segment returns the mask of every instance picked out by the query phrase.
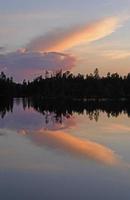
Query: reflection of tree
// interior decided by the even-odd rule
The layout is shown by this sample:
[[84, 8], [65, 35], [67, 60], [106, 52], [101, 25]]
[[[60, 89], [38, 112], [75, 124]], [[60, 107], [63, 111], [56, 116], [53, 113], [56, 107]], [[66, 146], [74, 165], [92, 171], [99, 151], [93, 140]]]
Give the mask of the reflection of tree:
[[7, 112], [13, 111], [13, 103], [15, 100], [15, 104], [19, 105], [22, 101], [23, 108], [24, 110], [27, 108], [31, 108], [31, 107], [37, 111], [37, 112], [42, 113], [45, 117], [45, 122], [47, 125], [50, 121], [53, 123], [63, 124], [62, 123], [64, 118], [68, 119], [75, 113], [82, 114], [86, 113], [87, 116], [88, 114], [89, 119], [92, 120], [98, 121], [100, 117], [100, 113], [103, 112], [107, 114], [108, 118], [111, 117], [117, 117], [121, 114], [123, 113], [128, 115], [129, 118], [130, 116], [130, 102], [127, 100], [122, 101], [110, 100], [94, 100], [80, 101], [69, 99], [71, 100], [55, 99], [51, 100], [38, 98], [32, 98], [14, 99], [16, 100], [10, 99], [3, 99], [3, 97], [0, 101], [0, 115], [2, 119], [5, 116]]
[[99, 117], [99, 110], [97, 110], [87, 113], [89, 115], [89, 119], [91, 120], [95, 119], [93, 120], [98, 121]]
[[[80, 101], [69, 99], [71, 100], [55, 99], [51, 100], [38, 98], [29, 99], [25, 98], [27, 99], [24, 99], [23, 104], [24, 109], [27, 107], [33, 107], [36, 111], [41, 113], [45, 116], [46, 122], [47, 124], [51, 120], [56, 123], [62, 123], [63, 119], [63, 117], [68, 118], [73, 115], [73, 113], [83, 114], [85, 111], [86, 115], [88, 115], [90, 120], [93, 120], [98, 121], [98, 120], [100, 116], [100, 112], [104, 112], [108, 114], [106, 115], [109, 117], [117, 117], [122, 113], [126, 113], [129, 117], [130, 115], [130, 105], [129, 101], [125, 101], [107, 100], [98, 100]], [[54, 116], [50, 118], [50, 116], [53, 112]]]
[[4, 118], [7, 112], [12, 112], [13, 110], [13, 99], [5, 99], [1, 98], [0, 101], [0, 114], [1, 118]]

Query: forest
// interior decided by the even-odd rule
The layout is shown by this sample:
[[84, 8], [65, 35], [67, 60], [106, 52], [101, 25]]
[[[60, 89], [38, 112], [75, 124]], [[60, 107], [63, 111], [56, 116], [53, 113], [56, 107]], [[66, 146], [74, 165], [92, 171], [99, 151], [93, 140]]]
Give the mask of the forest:
[[8, 77], [3, 73], [5, 72], [1, 72], [0, 77], [0, 96], [3, 97], [37, 97], [47, 99], [53, 99], [57, 98], [68, 99], [123, 99], [121, 98], [129, 99], [130, 97], [130, 73], [129, 73], [125, 76], [121, 76], [117, 73], [112, 73], [112, 75], [109, 71], [106, 76], [100, 76], [98, 68], [93, 71], [95, 72], [85, 75], [79, 74], [75, 75], [70, 72], [71, 71], [62, 72], [62, 70], [60, 70], [54, 73], [53, 74], [47, 71], [42, 75], [38, 77], [31, 81], [23, 80], [23, 82], [21, 83], [17, 83], [14, 81], [12, 77]]

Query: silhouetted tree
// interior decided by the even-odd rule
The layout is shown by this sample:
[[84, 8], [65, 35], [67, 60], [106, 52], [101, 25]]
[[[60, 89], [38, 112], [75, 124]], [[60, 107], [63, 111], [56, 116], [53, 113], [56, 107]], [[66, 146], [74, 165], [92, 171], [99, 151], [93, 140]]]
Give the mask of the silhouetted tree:
[[92, 98], [96, 99], [109, 98], [114, 98], [118, 99], [123, 98], [130, 98], [130, 73], [122, 78], [118, 73], [112, 73], [111, 75], [109, 71], [106, 76], [102, 76], [102, 78], [99, 74], [99, 71], [96, 67], [93, 74], [92, 73], [88, 74], [85, 76], [79, 73], [78, 75], [73, 75], [70, 71], [62, 72], [62, 70], [60, 70], [55, 73], [51, 74], [50, 72], [46, 71], [45, 70], [44, 76], [40, 76], [36, 78], [32, 81], [28, 81], [24, 80], [20, 85], [20, 83], [16, 83], [14, 82], [12, 76], [11, 78], [7, 77], [6, 76], [3, 72], [1, 72], [0, 77], [0, 96], [24, 97], [29, 97], [40, 96], [44, 98], [65, 98], [84, 99], [88, 99]]

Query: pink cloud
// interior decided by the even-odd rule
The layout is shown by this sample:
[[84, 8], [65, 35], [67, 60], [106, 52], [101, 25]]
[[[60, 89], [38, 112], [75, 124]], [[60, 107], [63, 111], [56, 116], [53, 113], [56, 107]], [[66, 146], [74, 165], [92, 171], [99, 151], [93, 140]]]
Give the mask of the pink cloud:
[[42, 35], [31, 40], [29, 44], [25, 47], [29, 50], [34, 51], [43, 51], [41, 52], [48, 51], [62, 51], [73, 47], [77, 45], [79, 45], [83, 43], [90, 43], [90, 42], [98, 40], [107, 36], [111, 34], [118, 28], [121, 21], [118, 17], [110, 17], [94, 22], [93, 22], [89, 24], [81, 26], [82, 25], [68, 28], [62, 28], [55, 30], [51, 31], [44, 35]]
[[34, 52], [21, 51], [17, 51], [17, 52], [8, 53], [4, 55], [0, 55], [0, 68], [1, 70], [6, 69], [6, 72], [7, 74], [11, 74], [13, 76], [17, 79], [21, 79], [23, 80], [25, 78], [33, 78], [33, 76], [37, 74], [41, 74], [43, 71], [44, 70], [49, 70], [54, 71], [60, 69], [64, 70], [68, 70], [75, 66], [76, 58], [68, 54], [59, 53], [53, 52], [46, 53]]

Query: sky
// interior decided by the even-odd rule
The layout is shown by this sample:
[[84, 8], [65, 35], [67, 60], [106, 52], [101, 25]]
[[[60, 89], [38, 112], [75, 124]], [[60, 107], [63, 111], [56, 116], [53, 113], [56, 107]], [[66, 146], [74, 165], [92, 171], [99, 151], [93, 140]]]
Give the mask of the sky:
[[54, 71], [61, 69], [64, 71], [69, 70], [76, 74], [79, 73], [85, 74], [93, 72], [95, 68], [98, 68], [101, 74], [105, 75], [109, 71], [112, 73], [117, 72], [122, 75], [127, 74], [130, 70], [130, 45], [129, 41], [130, 29], [130, 0], [52, 0], [10, 0], [0, 0], [0, 71], [4, 71], [8, 76], [13, 76], [15, 80], [20, 81], [24, 79], [31, 79], [43, 73], [44, 70]]

